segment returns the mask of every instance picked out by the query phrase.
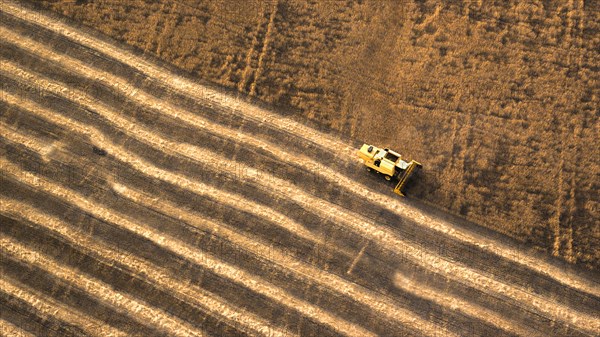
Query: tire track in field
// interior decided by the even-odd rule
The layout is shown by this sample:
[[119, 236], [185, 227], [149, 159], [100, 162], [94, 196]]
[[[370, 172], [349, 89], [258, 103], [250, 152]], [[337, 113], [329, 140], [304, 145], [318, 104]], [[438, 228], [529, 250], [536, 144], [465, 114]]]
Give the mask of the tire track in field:
[[104, 207], [97, 205], [78, 193], [49, 181], [41, 177], [28, 172], [23, 172], [12, 163], [4, 159], [0, 159], [0, 165], [3, 173], [22, 183], [36, 188], [76, 206], [88, 213], [104, 221], [112, 223], [139, 236], [143, 237], [168, 250], [194, 263], [258, 293], [262, 294], [290, 308], [296, 309], [306, 316], [332, 328], [340, 333], [350, 336], [373, 336], [372, 333], [348, 322], [342, 320], [322, 310], [318, 307], [289, 295], [285, 291], [270, 284], [253, 275], [220, 261], [215, 257], [207, 253], [200, 251], [174, 238], [167, 236], [144, 224], [138, 223]]
[[[409, 255], [413, 256], [414, 260], [422, 264], [418, 259], [425, 257], [429, 260], [428, 264], [424, 265], [431, 270], [438, 273], [444, 273], [444, 269], [447, 268], [448, 262], [438, 258], [431, 255], [428, 255], [422, 251], [417, 250], [413, 247], [407, 250], [412, 252]], [[488, 283], [488, 284], [494, 285], [496, 289], [500, 289], [500, 295], [507, 295], [507, 294], [511, 297], [515, 298], [515, 302], [519, 303], [521, 301], [526, 298], [530, 299], [535, 302], [535, 297], [522, 297], [524, 296], [519, 297], [516, 295], [523, 295], [523, 292], [519, 292], [518, 289], [511, 292], [511, 289], [506, 290], [502, 291], [505, 286], [498, 282]], [[467, 268], [461, 267], [462, 274], [468, 275], [467, 280], [475, 276], [479, 279], [480, 275], [475, 272], [471, 271]], [[546, 305], [544, 310], [547, 315], [548, 313], [547, 308], [554, 305], [552, 302], [550, 305]], [[37, 151], [43, 151], [45, 145], [39, 145]], [[100, 139], [104, 136], [101, 136], [96, 135], [92, 138]], [[80, 129], [86, 127], [81, 125], [74, 127]], [[52, 115], [52, 112], [46, 112], [46, 116]], [[349, 217], [354, 220], [355, 216], [354, 216]], [[407, 251], [405, 246], [402, 250]], [[469, 271], [468, 273], [464, 273], [465, 270]], [[441, 263], [444, 267], [439, 267]], [[490, 279], [482, 276], [486, 280]], [[465, 281], [460, 279], [456, 281]], [[99, 146], [103, 146], [103, 144], [99, 144]], [[487, 288], [482, 290], [487, 291]], [[453, 279], [452, 275], [449, 276]], [[556, 320], [556, 316], [551, 316], [554, 317]], [[170, 145], [169, 148], [173, 148]], [[335, 219], [339, 221], [343, 220]], [[534, 304], [534, 310], [536, 307]], [[69, 127], [73, 128], [72, 126]]]
[[[357, 214], [347, 214], [340, 210], [335, 209], [335, 205], [328, 205], [322, 209], [332, 209], [331, 213], [320, 215], [324, 217], [332, 217], [337, 223], [342, 223], [377, 242], [383, 242], [387, 246], [392, 246], [401, 251], [406, 252], [413, 262], [422, 265], [433, 272], [444, 274], [458, 282], [467, 283], [483, 291], [489, 291], [491, 287], [494, 292], [500, 296], [507, 296], [513, 300], [515, 304], [525, 303], [529, 310], [539, 311], [558, 321], [563, 317], [567, 318], [570, 323], [578, 326], [578, 321], [582, 324], [593, 322], [585, 314], [574, 312], [570, 309], [548, 300], [531, 294], [518, 288], [500, 283], [465, 266], [450, 262], [406, 243], [395, 237], [394, 233], [379, 230], [367, 222], [356, 220], [362, 218]], [[166, 147], [159, 149], [163, 151], [177, 149], [178, 144], [169, 144], [167, 140], [160, 140], [156, 142]], [[89, 138], [96, 139], [105, 139], [104, 135], [94, 131]], [[87, 128], [83, 125], [72, 124], [65, 126], [75, 130]], [[149, 131], [136, 136], [141, 139], [153, 137]], [[476, 283], [472, 284], [474, 280], [484, 280], [486, 286], [482, 287]], [[106, 118], [112, 120], [118, 120], [119, 116], [112, 114]], [[101, 142], [99, 147], [111, 148]], [[45, 112], [46, 117], [54, 114], [51, 112]], [[134, 130], [136, 126], [130, 126], [128, 131]], [[318, 210], [318, 203], [311, 207]], [[128, 127], [124, 124], [120, 128], [125, 129]], [[38, 151], [42, 151], [44, 146], [40, 146]], [[200, 155], [201, 159], [207, 155]], [[266, 179], [270, 181], [277, 178]], [[44, 83], [42, 87], [48, 87]], [[37, 83], [41, 81], [36, 78]], [[458, 272], [453, 273], [447, 270]]]
[[111, 286], [102, 282], [88, 277], [71, 268], [65, 266], [39, 253], [24, 246], [10, 238], [0, 234], [0, 244], [3, 253], [28, 264], [40, 268], [77, 288], [82, 289], [109, 305], [118, 310], [126, 310], [127, 315], [131, 316], [140, 323], [151, 323], [162, 330], [174, 336], [204, 336], [203, 332], [161, 311], [149, 306], [126, 294], [113, 290]]
[[181, 281], [171, 276], [169, 272], [132, 254], [126, 254], [97, 241], [92, 237], [74, 230], [70, 225], [52, 216], [43, 213], [39, 210], [22, 202], [5, 198], [0, 198], [0, 213], [16, 219], [23, 219], [60, 236], [69, 242], [74, 247], [88, 254], [95, 256], [109, 264], [122, 264], [135, 272], [138, 277], [149, 280], [154, 284], [164, 289], [168, 289], [176, 295], [189, 303], [193, 303], [212, 312], [210, 313], [227, 321], [233, 322], [234, 326], [243, 326], [259, 334], [273, 336], [289, 336], [287, 332], [270, 326], [267, 322], [244, 310], [233, 307], [198, 287]]
[[[97, 336], [107, 336], [124, 337], [129, 336], [125, 333], [115, 329], [102, 322], [98, 321], [92, 317], [83, 314], [66, 307], [55, 300], [47, 297], [38, 292], [23, 285], [16, 280], [12, 280], [5, 276], [0, 279], [0, 291], [4, 292], [26, 303], [40, 315], [47, 318], [53, 317], [68, 324], [81, 328], [85, 332]], [[2, 250], [4, 255], [4, 243], [3, 241]]]
[[[198, 99], [208, 99], [198, 93], [204, 93], [208, 90], [211, 99], [217, 96], [222, 98], [216, 101], [249, 119], [253, 119], [252, 115], [259, 115], [263, 117], [262, 121], [288, 130], [287, 125], [293, 125], [292, 130], [306, 139], [312, 139], [316, 144], [320, 144], [322, 134], [297, 123], [236, 100], [233, 105], [229, 104], [230, 99], [215, 91], [206, 88], [181, 77], [171, 74], [172, 78], [166, 75], [168, 73], [149, 62], [144, 60], [105, 42], [78, 31], [60, 22], [56, 22], [42, 14], [28, 11], [11, 4], [7, 12], [29, 22], [38, 23], [42, 22], [54, 31], [62, 34], [77, 42], [90, 47], [117, 59], [137, 69], [148, 76], [155, 76], [167, 85]], [[357, 183], [350, 180], [350, 185], [345, 177], [341, 176], [342, 180], [336, 178], [337, 173], [333, 171], [326, 173], [330, 180], [350, 188], [351, 191], [371, 202], [376, 203], [402, 216], [407, 216], [421, 225], [441, 232], [447, 235], [485, 250], [497, 253], [501, 256], [518, 263], [541, 274], [555, 279], [563, 284], [596, 296], [600, 296], [600, 289], [586, 280], [575, 275], [571, 275], [544, 261], [530, 256], [520, 254], [518, 250], [488, 238], [456, 228], [442, 220], [430, 217], [412, 207], [402, 204], [386, 195], [366, 189]], [[250, 107], [247, 111], [239, 107]], [[331, 179], [331, 172], [335, 179]]]

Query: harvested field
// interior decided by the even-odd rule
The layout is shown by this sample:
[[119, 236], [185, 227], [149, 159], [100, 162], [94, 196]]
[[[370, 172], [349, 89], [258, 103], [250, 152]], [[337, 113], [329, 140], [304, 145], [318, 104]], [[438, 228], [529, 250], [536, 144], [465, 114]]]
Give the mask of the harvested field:
[[412, 197], [546, 251], [569, 262], [597, 269], [600, 265], [600, 199], [598, 195], [600, 177], [598, 109], [598, 82], [600, 6], [597, 1], [481, 1], [252, 1], [128, 1], [127, 6], [111, 0], [85, 1], [42, 1], [44, 6], [155, 56], [199, 78], [274, 105], [291, 117], [354, 143], [365, 142], [389, 147], [426, 165], [418, 184], [411, 191]]
[[[435, 210], [415, 200], [397, 198], [387, 183], [367, 174], [354, 155], [355, 144], [267, 110], [238, 97], [196, 83], [183, 72], [106, 37], [54, 15], [10, 2], [3, 2], [0, 14], [0, 130], [2, 146], [0, 203], [2, 266], [0, 321], [3, 334], [41, 335], [152, 336], [462, 336], [466, 335], [591, 336], [599, 334], [600, 287], [594, 273], [542, 253], [515, 240]], [[256, 38], [246, 74], [238, 89], [260, 97], [270, 48]], [[272, 28], [281, 12], [277, 3], [264, 3], [261, 40], [278, 40]]]

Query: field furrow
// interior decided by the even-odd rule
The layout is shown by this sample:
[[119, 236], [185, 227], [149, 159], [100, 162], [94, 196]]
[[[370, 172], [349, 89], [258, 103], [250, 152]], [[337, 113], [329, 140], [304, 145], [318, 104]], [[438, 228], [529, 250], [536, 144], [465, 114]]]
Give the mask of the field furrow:
[[[299, 262], [292, 259], [288, 258], [284, 255], [271, 247], [266, 247], [262, 246], [264, 247], [258, 251], [270, 256], [272, 260], [276, 260], [274, 261], [279, 263], [286, 264], [291, 267], [297, 266], [301, 274], [305, 272], [304, 277], [309, 279], [315, 279], [315, 277], [310, 277], [310, 273], [324, 274], [319, 272], [313, 268], [307, 267], [302, 268], [302, 264]], [[329, 276], [325, 275], [325, 278], [321, 277], [322, 280], [319, 282], [328, 282], [339, 287], [343, 290], [342, 293], [350, 292], [349, 296], [356, 299], [356, 295], [353, 296], [352, 292], [358, 292], [358, 296], [365, 293], [364, 291], [360, 291], [360, 289], [347, 283], [344, 286], [344, 282], [336, 281], [334, 277]], [[119, 186], [116, 186], [115, 190], [117, 193], [124, 194], [129, 191], [124, 186], [119, 184]], [[165, 205], [165, 203], [160, 203], [161, 207], [160, 206], [161, 212], [167, 212]], [[389, 318], [382, 321], [387, 323], [387, 329], [389, 329], [392, 323], [390, 322]], [[224, 227], [219, 230], [215, 230], [217, 235], [221, 235], [224, 231]], [[392, 319], [397, 319], [406, 322], [406, 317], [392, 317]], [[177, 216], [178, 219], [186, 219], [184, 214]], [[248, 250], [256, 252], [258, 249], [250, 247]], [[367, 292], [367, 297], [372, 298], [374, 297]], [[377, 309], [377, 311], [385, 310], [385, 305], [384, 308]], [[361, 299], [359, 298], [361, 302], [365, 302], [365, 298]], [[289, 289], [292, 285], [288, 283], [287, 285]], [[401, 314], [396, 308], [396, 314]], [[410, 322], [408, 325], [413, 325], [416, 323]], [[187, 222], [193, 224], [192, 219]], [[286, 286], [286, 283], [282, 283], [281, 282], [282, 286]], [[371, 305], [378, 303], [375, 300]], [[275, 255], [276, 258], [274, 259], [271, 257]], [[367, 270], [366, 273], [368, 274], [371, 272]], [[322, 307], [326, 303], [321, 303]], [[403, 315], [407, 315], [406, 310]], [[328, 284], [325, 286], [330, 287], [330, 285]], [[9, 134], [9, 131], [4, 133]], [[300, 284], [304, 283], [302, 280]], [[410, 317], [411, 315], [409, 312], [408, 314]], [[17, 140], [14, 136], [13, 139]], [[41, 143], [40, 145], [37, 147], [41, 147]], [[336, 291], [340, 291], [337, 288]], [[272, 263], [271, 261], [268, 262]], [[8, 136], [11, 137], [11, 135]], [[157, 200], [154, 201], [157, 202]], [[190, 233], [192, 235], [194, 234]], [[258, 243], [255, 244], [258, 245]], [[236, 261], [238, 263], [240, 262]], [[189, 236], [191, 235], [186, 235]], [[249, 245], [244, 245], [247, 246]], [[239, 260], [239, 255], [238, 258]], [[338, 305], [339, 307], [339, 302]], [[384, 312], [386, 311], [381, 311]], [[373, 316], [376, 317], [378, 316]]]
[[185, 78], [168, 74], [161, 68], [139, 57], [118, 48], [102, 40], [76, 30], [61, 22], [50, 18], [43, 14], [34, 12], [8, 1], [3, 7], [2, 11], [51, 30], [66, 36], [80, 44], [87, 46], [129, 65], [137, 69], [149, 77], [153, 78], [196, 98], [217, 105], [229, 108], [231, 112], [243, 115], [247, 118], [256, 119], [274, 125], [280, 129], [286, 130], [293, 134], [300, 135], [314, 143], [329, 149], [342, 150], [341, 158], [352, 158], [355, 150], [351, 147], [338, 141], [331, 137], [327, 137], [301, 124], [279, 116], [237, 99], [224, 95], [219, 92], [197, 84]]
[[[396, 308], [396, 304], [381, 296], [374, 294], [340, 278], [310, 266], [306, 265], [299, 261], [291, 258], [283, 252], [269, 246], [260, 245], [256, 242], [249, 242], [246, 238], [246, 242], [236, 241], [232, 243], [255, 254], [268, 257], [274, 263], [281, 265], [298, 274], [303, 278], [308, 278], [320, 286], [324, 286], [352, 298], [359, 303], [372, 306], [382, 314], [393, 320], [399, 320], [402, 324], [416, 325], [417, 330], [429, 331], [432, 333], [440, 328], [434, 326], [426, 327], [428, 323], [421, 321], [409, 311], [400, 308]], [[10, 130], [3, 128], [5, 137], [15, 143], [22, 144], [43, 155], [44, 144]], [[117, 149], [113, 144], [103, 142], [106, 136], [93, 131], [92, 127], [80, 125], [71, 131], [77, 131], [86, 128], [92, 134], [93, 138], [99, 140], [99, 146], [112, 152]], [[39, 114], [40, 118], [49, 118], [56, 122], [57, 120], [51, 117], [57, 114], [47, 111], [43, 114]], [[124, 188], [122, 185], [114, 185], [115, 191], [122, 192]], [[62, 125], [68, 128], [73, 125], [63, 123]], [[148, 170], [139, 169], [141, 173]], [[232, 231], [227, 239], [231, 239]], [[183, 212], [179, 217], [185, 217]], [[7, 96], [9, 100], [13, 98]], [[166, 211], [161, 208], [162, 212]]]

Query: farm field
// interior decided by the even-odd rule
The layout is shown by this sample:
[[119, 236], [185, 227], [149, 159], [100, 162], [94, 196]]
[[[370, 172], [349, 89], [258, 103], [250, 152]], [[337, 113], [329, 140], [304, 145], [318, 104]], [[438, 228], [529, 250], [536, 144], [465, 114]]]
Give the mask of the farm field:
[[[546, 254], [522, 242], [431, 208], [413, 184], [414, 198], [401, 199], [391, 193], [391, 186], [377, 176], [367, 174], [355, 154], [356, 136], [322, 132], [323, 124], [303, 125], [301, 109], [288, 117], [268, 111], [264, 106], [196, 82], [188, 73], [99, 33], [46, 12], [6, 0], [0, 10], [0, 96], [1, 188], [0, 207], [1, 231], [0, 330], [5, 335], [108, 336], [407, 336], [519, 335], [530, 336], [594, 336], [600, 331], [600, 290], [595, 271]], [[432, 178], [425, 175], [421, 186]]]
[[43, 6], [174, 65], [200, 79], [279, 107], [277, 111], [357, 145], [365, 142], [392, 148], [425, 164], [423, 175], [412, 191], [412, 197], [570, 261], [597, 270], [600, 262], [600, 206], [599, 202], [600, 166], [598, 108], [598, 71], [600, 43], [600, 4], [596, 1], [301, 1], [232, 1], [228, 0], [158, 1], [128, 1], [126, 5], [114, 0], [84, 1], [41, 1]]

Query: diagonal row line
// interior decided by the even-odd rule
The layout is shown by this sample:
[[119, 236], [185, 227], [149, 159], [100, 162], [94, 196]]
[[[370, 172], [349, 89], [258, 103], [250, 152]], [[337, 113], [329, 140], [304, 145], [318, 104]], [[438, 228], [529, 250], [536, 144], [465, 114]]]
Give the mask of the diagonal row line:
[[[280, 189], [294, 199], [305, 198], [299, 202], [324, 217], [330, 217], [339, 223], [343, 224], [357, 232], [357, 227], [360, 234], [365, 235], [376, 241], [383, 241], [406, 252], [414, 263], [423, 263], [419, 260], [425, 256], [437, 262], [442, 261], [423, 251], [394, 238], [390, 233], [382, 232], [361, 219], [358, 214], [349, 214], [335, 205], [322, 200], [314, 200], [307, 206], [307, 202], [312, 198], [301, 192], [293, 191], [293, 186], [287, 186], [285, 182], [273, 177], [269, 179], [264, 179], [265, 173], [257, 175], [264, 178], [259, 181], [263, 183], [269, 183], [269, 188], [276, 190]], [[353, 298], [358, 301], [380, 310], [382, 314], [394, 319], [407, 317], [402, 323], [413, 325], [417, 322], [421, 325], [420, 330], [438, 331], [436, 326], [429, 326], [424, 329], [423, 325], [431, 325], [421, 322], [408, 312], [399, 313], [395, 305], [384, 298], [377, 298], [351, 283], [330, 274], [324, 273], [318, 269], [302, 270], [298, 261], [286, 261], [281, 259], [286, 258], [286, 254], [280, 254], [280, 259], [277, 263], [288, 262], [284, 264], [290, 270], [307, 275], [324, 275], [320, 283], [328, 285], [347, 294], [356, 294]], [[184, 144], [178, 144], [162, 138], [143, 128], [128, 122], [118, 115], [99, 105], [90, 103], [90, 107], [118, 126], [121, 130], [125, 130], [134, 137], [141, 141], [149, 143], [161, 151], [167, 151], [182, 152], [182, 156], [191, 157], [197, 160], [201, 158], [210, 158], [214, 155], [204, 154], [205, 150]], [[69, 119], [47, 110], [37, 115], [77, 132], [87, 129], [89, 133], [84, 133], [89, 137], [98, 141], [105, 139], [105, 135], [89, 126], [82, 125]], [[46, 88], [51, 86], [46, 80], [36, 77], [35, 81]], [[39, 107], [29, 107], [29, 102], [17, 102], [20, 106], [39, 110]], [[103, 142], [99, 146], [113, 150], [114, 146], [108, 146]], [[5, 94], [6, 98], [10, 101], [14, 101], [12, 94]], [[79, 97], [85, 95], [74, 90], [73, 95]], [[41, 151], [45, 144], [40, 144], [37, 151]], [[122, 185], [114, 191], [122, 191]], [[31, 141], [23, 138], [22, 142]], [[55, 94], [61, 94], [56, 89]], [[244, 245], [249, 247], [254, 248], [250, 245]], [[218, 166], [214, 170], [218, 171]], [[112, 151], [114, 155], [119, 156]]]
[[[576, 312], [555, 302], [527, 292], [518, 287], [506, 285], [460, 264], [446, 260], [407, 243], [396, 237], [394, 233], [382, 229], [362, 220], [360, 215], [351, 213], [337, 206], [315, 198], [302, 192], [289, 193], [294, 190], [294, 186], [287, 186], [285, 182], [273, 177], [269, 179], [261, 179], [259, 183], [271, 183], [270, 188], [290, 195], [298, 203], [324, 217], [328, 217], [377, 242], [385, 243], [385, 247], [395, 247], [406, 254], [412, 261], [425, 267], [437, 273], [444, 274], [450, 278], [481, 290], [480, 285], [473, 280], [485, 280], [486, 284], [484, 291], [492, 290], [500, 296], [507, 296], [513, 299], [517, 305], [525, 304], [528, 308], [538, 311], [555, 319], [564, 319], [573, 324], [585, 324], [582, 322], [594, 322], [585, 314]], [[206, 153], [202, 154], [205, 150], [186, 144], [178, 144], [154, 135], [150, 131], [128, 122], [102, 105], [95, 103], [83, 93], [73, 89], [68, 95], [67, 99], [75, 99], [103, 115], [133, 136], [145, 142], [149, 142], [163, 152], [173, 150], [186, 157], [191, 157], [196, 160], [207, 157]], [[60, 89], [60, 85], [47, 80], [39, 76], [27, 74], [21, 78], [32, 80], [45, 88], [49, 88], [58, 95], [65, 96]], [[91, 129], [87, 126], [74, 124], [69, 120], [71, 128], [75, 130]], [[91, 139], [105, 139], [104, 135], [95, 130]], [[22, 69], [14, 66], [15, 70], [25, 73]], [[13, 67], [12, 63], [8, 63], [7, 69]], [[322, 207], [324, 202], [329, 207]]]
[[0, 246], [3, 254], [9, 255], [30, 265], [35, 266], [64, 281], [94, 296], [103, 302], [120, 312], [131, 316], [142, 324], [146, 323], [150, 323], [158, 328], [175, 336], [187, 337], [192, 336], [205, 336], [202, 331], [168, 314], [124, 293], [115, 290], [108, 284], [87, 276], [74, 269], [61, 264], [58, 262], [24, 246], [16, 241], [4, 235], [0, 235]]
[[11, 323], [6, 320], [0, 318], [0, 332], [2, 336], [21, 337], [34, 337], [34, 335]]
[[96, 240], [91, 236], [75, 229], [63, 221], [52, 216], [45, 214], [40, 210], [22, 202], [6, 198], [0, 198], [0, 212], [13, 218], [24, 220], [46, 229], [66, 240], [74, 247], [81, 251], [98, 258], [108, 264], [120, 263], [134, 271], [136, 276], [149, 280], [155, 285], [172, 293], [178, 298], [203, 308], [215, 317], [220, 317], [236, 326], [242, 326], [261, 335], [266, 335], [276, 337], [288, 336], [290, 334], [283, 330], [273, 327], [266, 321], [253, 314], [239, 308], [235, 308], [222, 300], [208, 293], [197, 286], [173, 277], [170, 272], [134, 255], [120, 251]]
[[[424, 331], [429, 331], [433, 334], [439, 331], [438, 327], [421, 319], [409, 310], [398, 308], [395, 303], [380, 295], [337, 276], [323, 271], [300, 261], [275, 248], [258, 243], [253, 243], [242, 236], [229, 231], [229, 239], [238, 239], [234, 242], [256, 254], [269, 257], [272, 261], [281, 265], [293, 272], [331, 289], [336, 292], [340, 292], [356, 301], [371, 307], [390, 318]], [[83, 125], [44, 109], [43, 113], [37, 113], [38, 117], [43, 118], [76, 132], [87, 130], [86, 136], [97, 141], [99, 146], [108, 150], [118, 158], [126, 157], [125, 150], [112, 144], [107, 140], [105, 135], [89, 126]], [[37, 142], [32, 138], [22, 135], [0, 125], [4, 137], [14, 142], [25, 145], [37, 152], [44, 151], [48, 144]], [[147, 174], [150, 164], [145, 163], [137, 169]], [[21, 102], [20, 106], [34, 109], [40, 111], [41, 107], [29, 106], [29, 103]], [[123, 193], [126, 188], [122, 185], [115, 186], [115, 191]], [[189, 189], [190, 184], [176, 184], [195, 193], [196, 189]], [[141, 160], [130, 156], [129, 162], [141, 163]], [[10, 101], [14, 96], [7, 93], [4, 97]], [[184, 212], [180, 210], [176, 217], [181, 217]], [[222, 227], [221, 234], [226, 233], [226, 228]], [[174, 149], [170, 146], [162, 150]], [[162, 206], [169, 206], [165, 201]], [[156, 170], [165, 171], [153, 167]]]
[[[301, 274], [303, 278], [309, 279], [352, 298], [357, 301], [368, 306], [393, 320], [396, 320], [404, 324], [433, 335], [443, 331], [440, 327], [426, 322], [408, 310], [396, 308], [395, 304], [378, 295], [366, 290], [359, 286], [335, 275], [326, 272], [293, 258], [280, 249], [265, 244], [254, 238], [249, 238], [232, 230], [224, 225], [215, 223], [194, 212], [181, 210], [177, 205], [170, 202], [153, 198], [135, 189], [116, 182], [115, 191], [126, 198], [146, 207], [169, 216], [178, 218], [196, 228], [209, 231], [258, 256], [265, 258], [291, 271]], [[444, 335], [451, 335], [446, 330]]]
[[226, 95], [168, 71], [144, 59], [111, 44], [77, 30], [66, 24], [39, 12], [35, 12], [7, 0], [1, 10], [23, 20], [37, 24], [95, 50], [134, 68], [138, 71], [147, 76], [155, 79], [167, 86], [201, 101], [211, 104], [229, 108], [232, 112], [251, 120], [256, 120], [273, 125], [292, 134], [299, 135], [325, 148], [334, 148], [344, 153], [347, 157], [355, 152], [353, 148], [302, 124], [272, 113], [231, 96]]
[[37, 311], [36, 313], [43, 318], [54, 317], [61, 321], [78, 327], [87, 333], [94, 336], [104, 336], [125, 337], [129, 335], [89, 316], [66, 307], [59, 302], [21, 284], [17, 281], [3, 275], [0, 279], [0, 291], [7, 293], [24, 302]]
[[[343, 293], [348, 294], [355, 300], [361, 303], [372, 306], [388, 317], [398, 320], [406, 324], [414, 325], [416, 321], [421, 325], [420, 329], [434, 331], [438, 328], [420, 320], [409, 311], [397, 308], [396, 304], [357, 285], [313, 267], [307, 267], [303, 270], [298, 266], [305, 266], [298, 261], [286, 261], [287, 267], [292, 271], [309, 276], [319, 275], [323, 279], [318, 282]], [[170, 151], [175, 152], [198, 161], [202, 158], [212, 158], [215, 154], [203, 149], [186, 144], [176, 143], [160, 137], [149, 130], [131, 123], [106, 107], [94, 103], [81, 92], [74, 90], [69, 92], [71, 97], [79, 97], [79, 104], [84, 100], [88, 107], [99, 113], [116, 126], [141, 141], [147, 143], [161, 151], [166, 153]], [[296, 200], [300, 198], [304, 207], [309, 207], [313, 210], [325, 210], [319, 212], [322, 217], [331, 216], [338, 217], [333, 214], [342, 211], [336, 206], [294, 190], [293, 186], [286, 182], [274, 177], [265, 178], [267, 174], [262, 172], [256, 176], [262, 177], [256, 182], [268, 183], [268, 187], [286, 195], [290, 195]], [[74, 121], [47, 110], [36, 115], [79, 133], [97, 141], [100, 147], [110, 149], [115, 156], [120, 157], [119, 153], [126, 152], [122, 149], [110, 144], [106, 136], [99, 131], [91, 127]], [[184, 188], [196, 193], [199, 189], [210, 195], [221, 192], [201, 185], [195, 188], [188, 187], [200, 183], [193, 180], [193, 184], [179, 184]], [[30, 111], [39, 111], [40, 107], [32, 106], [27, 102], [19, 101], [12, 94], [4, 93], [5, 99], [22, 107], [30, 108]], [[46, 88], [59, 88], [59, 85], [37, 76], [32, 80]], [[50, 90], [58, 95], [63, 95], [60, 89]], [[46, 144], [39, 144], [37, 151], [42, 151]], [[297, 235], [297, 229], [292, 226], [291, 231]], [[32, 140], [22, 139], [18, 142], [32, 142]], [[213, 166], [213, 170], [218, 173], [219, 167]], [[279, 219], [280, 223], [286, 224], [289, 220], [282, 221]], [[288, 257], [284, 254], [279, 254], [281, 258]], [[235, 207], [240, 208], [240, 204], [236, 203]], [[310, 200], [309, 206], [306, 200]], [[228, 200], [234, 199], [229, 196]], [[324, 203], [328, 207], [323, 207]], [[311, 241], [315, 241], [314, 236]], [[244, 167], [244, 171], [248, 168]]]
[[540, 337], [544, 337], [540, 332], [507, 319], [496, 312], [491, 310], [469, 302], [461, 298], [447, 294], [445, 291], [429, 287], [422, 283], [417, 283], [410, 278], [397, 271], [394, 277], [394, 284], [399, 288], [416, 294], [420, 297], [442, 306], [448, 307], [453, 310], [458, 310], [472, 317], [476, 317], [489, 323], [509, 333], [521, 336]]
[[[74, 191], [29, 172], [24, 172], [16, 165], [4, 159], [0, 159], [0, 166], [4, 174], [10, 176], [14, 179], [74, 205], [103, 221], [110, 223], [151, 241], [160, 246], [210, 271], [267, 297], [289, 308], [295, 309], [307, 317], [322, 324], [329, 326], [340, 333], [350, 336], [372, 336], [372, 333], [360, 327], [339, 318], [303, 300], [299, 299], [258, 277], [224, 262], [209, 254], [156, 230], [148, 225], [134, 221], [119, 213], [97, 204]], [[11, 130], [3, 130], [5, 134]]]
[[[30, 81], [42, 86], [48, 91], [72, 101], [83, 105], [105, 116], [109, 116], [119, 122], [118, 124], [122, 131], [128, 132], [132, 129], [140, 129], [133, 122], [129, 122], [103, 104], [97, 102], [86, 94], [80, 91], [72, 89], [66, 90], [60, 83], [51, 81], [43, 77], [31, 73], [11, 62], [2, 60], [0, 64], [2, 68], [0, 72], [12, 77], [16, 77], [24, 81]], [[317, 242], [323, 242], [323, 238], [319, 238], [307, 230], [300, 224], [290, 219], [284, 215], [267, 207], [238, 195], [219, 190], [201, 182], [196, 182], [194, 188], [195, 193], [209, 196], [223, 204], [235, 207], [245, 211], [257, 214], [276, 223], [285, 223], [289, 229], [302, 238]], [[91, 142], [101, 147], [99, 139], [105, 139], [98, 131], [85, 125], [66, 118], [60, 118], [62, 124], [84, 134], [89, 137]], [[12, 104], [16, 104], [20, 106], [33, 106], [35, 111], [46, 109], [32, 103], [28, 103], [7, 92], [2, 91], [2, 99]], [[145, 142], [158, 138], [146, 132], [149, 137]], [[48, 148], [44, 152], [49, 152]]]

